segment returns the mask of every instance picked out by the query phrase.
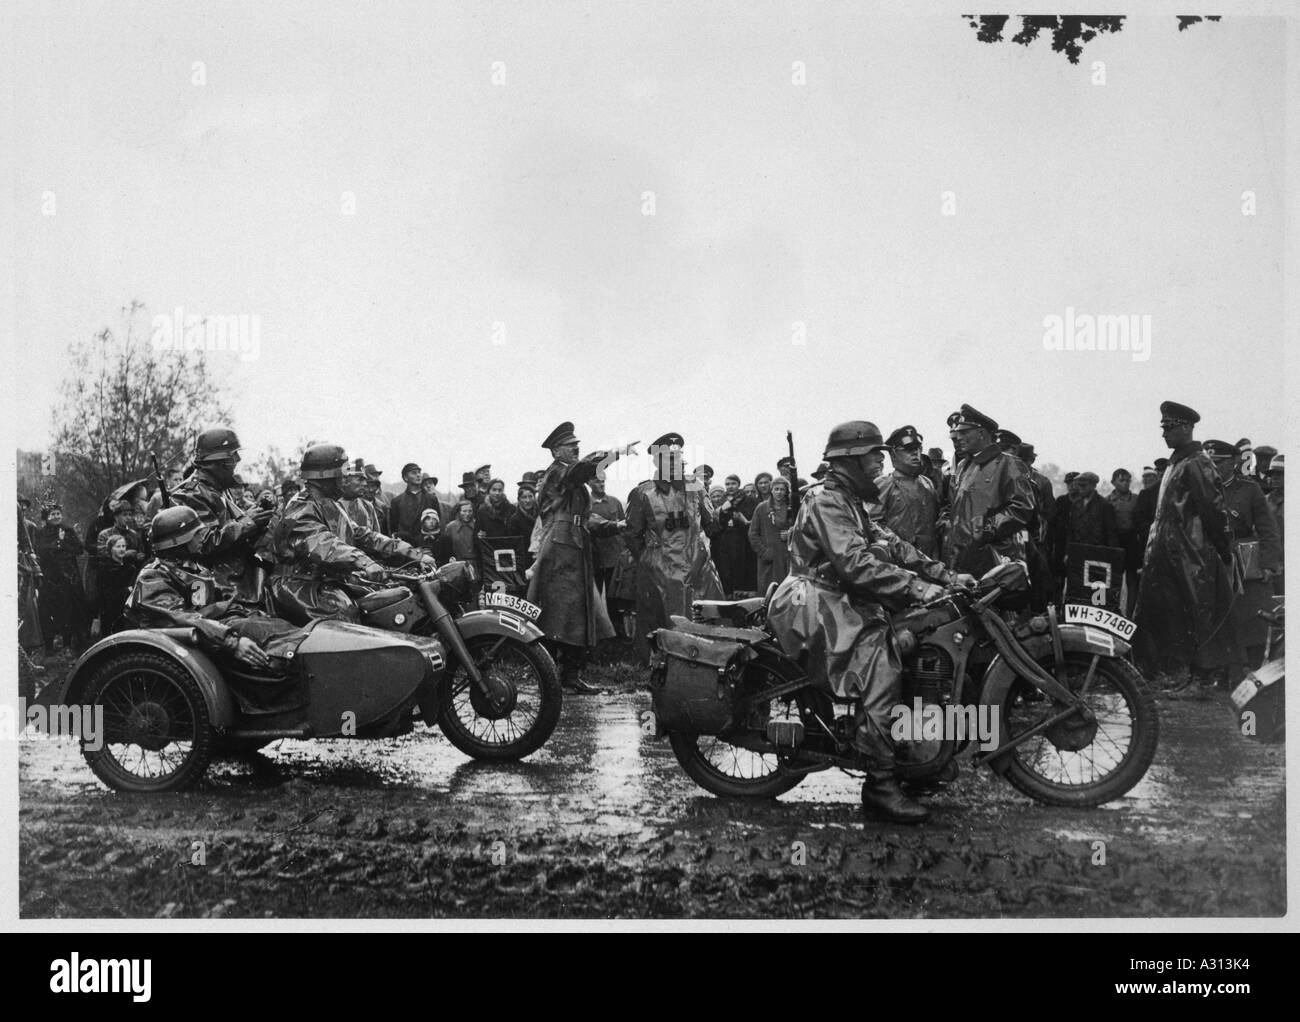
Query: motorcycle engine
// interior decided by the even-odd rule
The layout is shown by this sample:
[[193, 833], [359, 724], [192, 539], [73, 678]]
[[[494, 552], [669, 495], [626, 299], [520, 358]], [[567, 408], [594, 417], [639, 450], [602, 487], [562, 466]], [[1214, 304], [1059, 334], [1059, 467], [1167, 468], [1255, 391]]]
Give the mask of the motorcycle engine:
[[947, 650], [939, 646], [923, 643], [915, 652], [911, 669], [904, 672], [903, 701], [909, 705], [917, 696], [926, 704], [943, 704], [950, 701], [953, 691], [955, 675], [955, 664]]

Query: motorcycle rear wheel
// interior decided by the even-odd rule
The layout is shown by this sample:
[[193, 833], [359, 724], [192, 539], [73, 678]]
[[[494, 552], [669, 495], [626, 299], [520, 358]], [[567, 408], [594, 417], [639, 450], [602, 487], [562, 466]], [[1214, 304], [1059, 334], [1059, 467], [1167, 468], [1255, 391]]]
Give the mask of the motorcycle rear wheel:
[[527, 643], [506, 637], [483, 635], [466, 640], [466, 645], [478, 668], [485, 675], [496, 671], [515, 688], [515, 700], [510, 712], [497, 719], [481, 714], [482, 704], [471, 690], [473, 685], [463, 665], [457, 664], [443, 687], [439, 725], [450, 742], [467, 755], [480, 760], [519, 760], [540, 748], [554, 731], [560, 717], [562, 694], [558, 670], [552, 657], [539, 642]]
[[[1154, 696], [1134, 667], [1123, 659], [1098, 657], [1095, 673], [1085, 700], [1097, 719], [1097, 726], [1089, 741], [1072, 750], [1069, 745], [1082, 743], [1089, 734], [1077, 717], [1037, 735], [1006, 753], [1005, 778], [1020, 791], [1045, 804], [1090, 808], [1118, 799], [1140, 782], [1152, 762], [1158, 742], [1159, 722]], [[1000, 709], [1004, 739], [1016, 736], [1062, 707], [1019, 678], [1009, 689]], [[1074, 651], [1065, 653], [1065, 668], [1070, 687], [1078, 692], [1094, 657]], [[1098, 772], [1098, 756], [1104, 767]], [[1043, 664], [1051, 672], [1055, 665]]]
[[[721, 737], [672, 732], [669, 736], [674, 755], [685, 772], [701, 787], [713, 794], [725, 797], [763, 799], [775, 798], [793, 789], [803, 780], [805, 774], [789, 772], [781, 766], [775, 753], [762, 753], [731, 744]], [[780, 667], [766, 657], [762, 657], [745, 667], [745, 686], [776, 683], [787, 680]], [[782, 700], [773, 700], [771, 708], [783, 705]]]
[[102, 745], [97, 751], [83, 746], [83, 756], [97, 777], [116, 790], [140, 793], [158, 793], [182, 790], [196, 782], [206, 769], [212, 752], [213, 737], [205, 698], [188, 671], [165, 656], [150, 652], [133, 652], [113, 658], [89, 679], [83, 701], [87, 706], [103, 706]]

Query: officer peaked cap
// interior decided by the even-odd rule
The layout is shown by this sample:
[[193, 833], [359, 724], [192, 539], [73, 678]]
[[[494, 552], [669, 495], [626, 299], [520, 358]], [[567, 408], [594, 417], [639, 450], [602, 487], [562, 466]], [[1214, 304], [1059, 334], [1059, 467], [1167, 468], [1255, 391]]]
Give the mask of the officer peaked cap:
[[889, 447], [894, 448], [910, 446], [914, 444], [921, 445], [923, 438], [912, 425], [905, 425], [893, 431], [886, 440]]
[[549, 449], [560, 446], [577, 443], [578, 439], [574, 431], [575, 427], [572, 422], [563, 422], [555, 428], [541, 444], [543, 448]]
[[1163, 420], [1171, 420], [1191, 424], [1199, 422], [1201, 417], [1198, 412], [1187, 406], [1173, 401], [1165, 401], [1160, 404], [1160, 412]]
[[947, 424], [950, 429], [957, 429], [967, 427], [982, 428], [993, 432], [999, 428], [997, 421], [974, 408], [968, 404], [962, 404], [957, 412], [952, 413], [947, 420]]

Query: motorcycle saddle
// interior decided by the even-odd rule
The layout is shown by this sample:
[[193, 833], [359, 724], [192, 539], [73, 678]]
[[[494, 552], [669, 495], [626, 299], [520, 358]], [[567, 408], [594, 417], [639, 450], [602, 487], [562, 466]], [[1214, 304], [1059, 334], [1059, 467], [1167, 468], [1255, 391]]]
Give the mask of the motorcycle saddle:
[[357, 598], [356, 602], [363, 614], [370, 614], [400, 602], [409, 596], [407, 588], [393, 587], [365, 594]]

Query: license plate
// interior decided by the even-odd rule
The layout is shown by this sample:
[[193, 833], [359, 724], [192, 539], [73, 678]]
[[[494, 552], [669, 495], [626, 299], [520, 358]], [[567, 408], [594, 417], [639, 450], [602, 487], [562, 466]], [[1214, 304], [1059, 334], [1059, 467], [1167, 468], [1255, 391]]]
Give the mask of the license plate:
[[482, 594], [481, 599], [482, 606], [509, 610], [531, 621], [535, 621], [540, 617], [541, 607], [515, 595], [499, 592], [489, 591]]
[[1136, 624], [1121, 615], [1101, 607], [1073, 604], [1065, 604], [1065, 622], [1095, 627], [1112, 634], [1127, 641], [1131, 639], [1136, 629]]
[[1260, 690], [1253, 677], [1247, 676], [1233, 691], [1230, 697], [1235, 709], [1240, 713], [1251, 701]]

